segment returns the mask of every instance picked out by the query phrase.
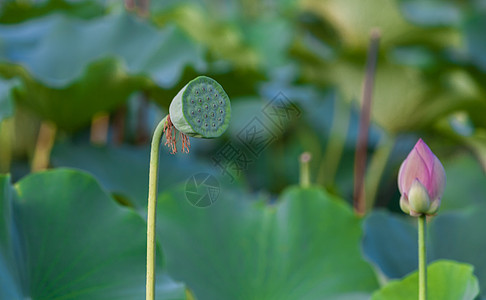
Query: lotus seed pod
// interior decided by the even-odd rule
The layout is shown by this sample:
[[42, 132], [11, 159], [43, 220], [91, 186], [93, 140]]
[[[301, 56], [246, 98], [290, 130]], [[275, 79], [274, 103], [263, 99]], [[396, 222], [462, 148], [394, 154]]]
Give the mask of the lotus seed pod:
[[231, 114], [230, 99], [219, 83], [209, 77], [203, 76], [199, 76], [191, 81], [175, 96], [170, 105], [169, 110], [170, 119], [176, 129], [184, 134], [194, 137], [211, 138], [215, 138], [220, 136], [225, 132], [229, 125]]

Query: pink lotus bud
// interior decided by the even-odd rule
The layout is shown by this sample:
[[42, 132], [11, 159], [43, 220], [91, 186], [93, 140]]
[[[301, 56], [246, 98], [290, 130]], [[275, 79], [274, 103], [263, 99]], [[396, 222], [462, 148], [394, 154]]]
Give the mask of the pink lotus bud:
[[402, 211], [413, 216], [419, 216], [423, 214], [432, 215], [438, 211], [446, 182], [446, 175], [443, 167], [441, 163], [421, 138], [419, 140], [400, 167], [398, 178], [398, 186], [401, 194], [400, 205]]

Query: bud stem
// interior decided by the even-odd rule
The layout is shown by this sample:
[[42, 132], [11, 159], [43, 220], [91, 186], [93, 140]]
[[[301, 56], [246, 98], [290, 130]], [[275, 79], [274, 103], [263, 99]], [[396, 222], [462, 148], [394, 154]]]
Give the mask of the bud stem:
[[419, 267], [419, 300], [427, 300], [427, 274], [426, 251], [425, 239], [426, 221], [426, 217], [423, 213], [422, 215], [418, 217], [418, 245]]
[[146, 300], [155, 300], [155, 275], [156, 241], [155, 237], [156, 229], [156, 223], [157, 185], [159, 152], [161, 140], [164, 133], [164, 128], [167, 122], [167, 115], [157, 126], [154, 132], [152, 140], [150, 157], [149, 178], [148, 206], [147, 223], [147, 262], [146, 285]]

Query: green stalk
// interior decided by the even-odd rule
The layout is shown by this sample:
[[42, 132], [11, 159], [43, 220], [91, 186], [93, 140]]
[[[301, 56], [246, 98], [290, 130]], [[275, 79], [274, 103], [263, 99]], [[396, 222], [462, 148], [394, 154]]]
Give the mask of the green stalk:
[[351, 111], [347, 105], [344, 102], [340, 96], [337, 95], [334, 103], [333, 118], [327, 145], [323, 157], [322, 157], [318, 175], [316, 182], [320, 185], [327, 187], [334, 185], [336, 175], [343, 153], [345, 145], [347, 132], [349, 128]]
[[427, 269], [426, 256], [425, 236], [426, 224], [426, 215], [422, 215], [418, 217], [418, 238], [419, 272], [419, 300], [427, 300], [427, 272], [426, 267]]
[[161, 140], [164, 133], [164, 127], [167, 120], [167, 115], [157, 126], [154, 132], [152, 140], [150, 157], [149, 178], [148, 206], [147, 223], [147, 262], [146, 285], [146, 300], [155, 300], [155, 278], [156, 240], [155, 236], [156, 230], [156, 219], [157, 185], [159, 152]]
[[310, 174], [309, 165], [311, 158], [311, 154], [308, 152], [304, 152], [300, 157], [300, 186], [305, 188], [310, 186]]

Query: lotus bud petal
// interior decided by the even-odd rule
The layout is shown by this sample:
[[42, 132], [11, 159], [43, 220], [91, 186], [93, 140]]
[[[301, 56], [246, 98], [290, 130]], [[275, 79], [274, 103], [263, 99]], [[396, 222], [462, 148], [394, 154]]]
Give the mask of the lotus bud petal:
[[420, 214], [425, 213], [429, 210], [431, 203], [426, 189], [418, 180], [414, 180], [410, 189], [408, 193], [408, 199], [410, 206], [410, 210], [416, 213]]
[[400, 206], [404, 212], [413, 216], [423, 215], [421, 214], [431, 215], [437, 213], [445, 187], [446, 181], [446, 175], [443, 167], [441, 163], [421, 138], [419, 140], [400, 167], [398, 179], [398, 185], [401, 195]]
[[410, 214], [410, 206], [408, 200], [407, 198], [406, 200], [406, 198], [402, 196], [400, 199], [400, 206], [401, 210], [407, 214]]

